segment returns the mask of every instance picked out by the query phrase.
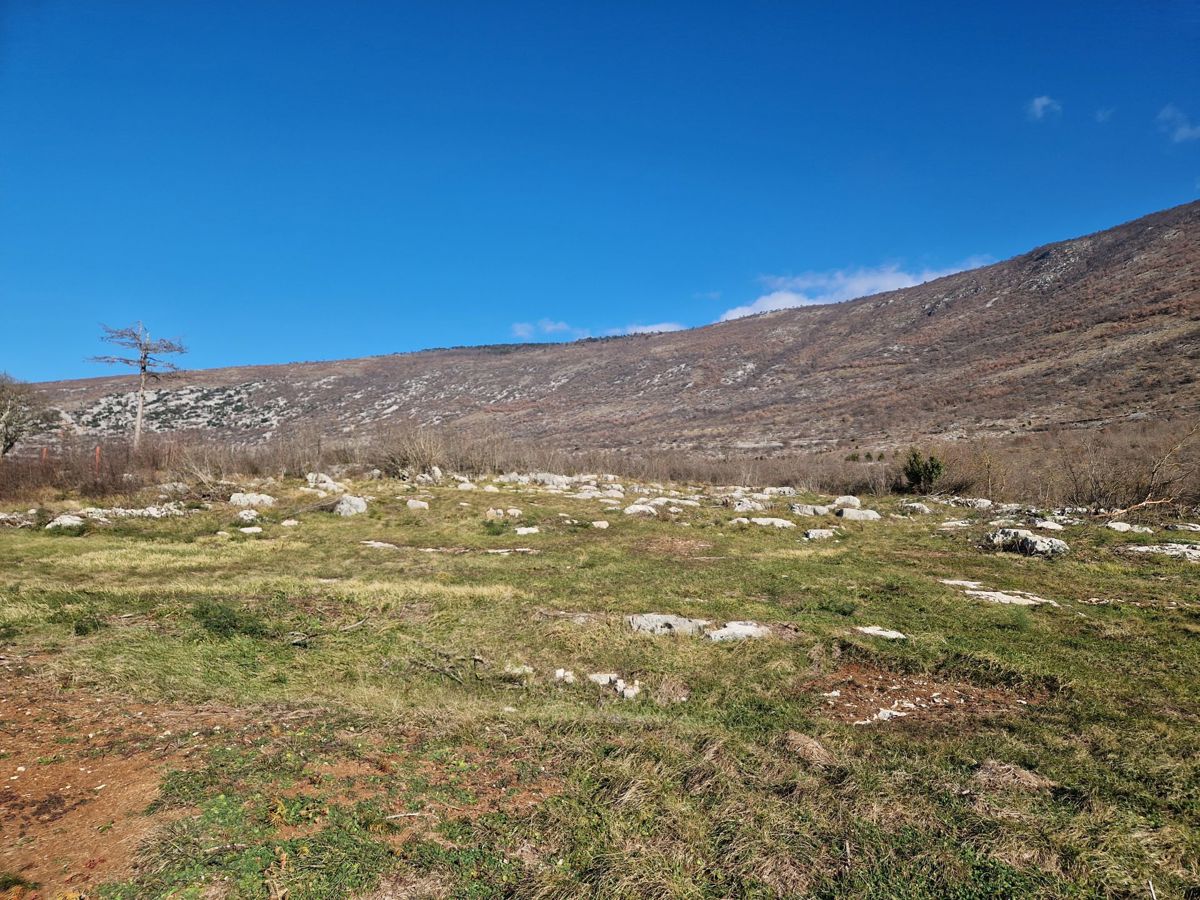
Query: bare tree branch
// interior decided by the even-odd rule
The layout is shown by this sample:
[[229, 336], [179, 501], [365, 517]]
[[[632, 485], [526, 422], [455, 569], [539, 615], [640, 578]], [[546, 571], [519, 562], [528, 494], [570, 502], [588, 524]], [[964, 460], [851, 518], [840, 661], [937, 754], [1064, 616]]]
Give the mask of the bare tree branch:
[[102, 341], [137, 351], [137, 357], [126, 357], [111, 355], [92, 357], [92, 361], [106, 364], [123, 365], [138, 369], [139, 381], [134, 436], [134, 450], [140, 443], [144, 412], [146, 379], [158, 380], [164, 375], [181, 370], [175, 364], [161, 358], [161, 354], [180, 354], [188, 352], [178, 339], [153, 339], [140, 321], [134, 325], [124, 328], [114, 328], [102, 324]]

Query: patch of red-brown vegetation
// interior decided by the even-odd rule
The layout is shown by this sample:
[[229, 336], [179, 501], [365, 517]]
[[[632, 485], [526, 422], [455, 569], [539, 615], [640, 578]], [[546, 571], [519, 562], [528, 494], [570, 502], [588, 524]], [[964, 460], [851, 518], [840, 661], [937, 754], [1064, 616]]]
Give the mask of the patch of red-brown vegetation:
[[73, 891], [84, 895], [90, 887], [128, 875], [138, 846], [169, 814], [146, 814], [167, 768], [185, 768], [193, 754], [241, 729], [245, 719], [227, 708], [146, 705], [83, 689], [66, 689], [49, 679], [31, 674], [14, 657], [0, 657], [0, 869], [39, 886], [22, 894], [27, 899], [56, 897]]
[[942, 723], [970, 718], [978, 718], [1022, 709], [1030, 702], [1010, 689], [975, 685], [967, 682], [942, 680], [928, 675], [901, 673], [859, 663], [849, 663], [833, 672], [813, 679], [804, 685], [805, 692], [816, 696], [827, 716], [838, 721], [862, 725], [901, 720]]

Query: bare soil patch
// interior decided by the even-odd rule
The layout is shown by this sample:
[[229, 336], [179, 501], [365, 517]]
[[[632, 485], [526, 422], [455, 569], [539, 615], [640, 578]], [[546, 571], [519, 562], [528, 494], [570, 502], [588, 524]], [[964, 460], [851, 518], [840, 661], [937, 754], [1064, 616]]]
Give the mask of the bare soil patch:
[[875, 725], [902, 720], [930, 723], [955, 721], [1017, 711], [1028, 705], [1029, 700], [1006, 688], [977, 686], [966, 682], [941, 680], [924, 674], [906, 674], [852, 662], [832, 673], [808, 682], [805, 690], [815, 694], [827, 716], [841, 722]]
[[128, 876], [138, 845], [157, 827], [177, 813], [147, 814], [166, 769], [186, 767], [193, 755], [215, 741], [225, 741], [246, 726], [246, 716], [222, 707], [150, 706], [83, 689], [67, 689], [46, 678], [22, 672], [22, 660], [0, 660], [0, 869], [39, 885], [26, 898], [51, 898], [70, 891], [85, 894], [90, 886]]

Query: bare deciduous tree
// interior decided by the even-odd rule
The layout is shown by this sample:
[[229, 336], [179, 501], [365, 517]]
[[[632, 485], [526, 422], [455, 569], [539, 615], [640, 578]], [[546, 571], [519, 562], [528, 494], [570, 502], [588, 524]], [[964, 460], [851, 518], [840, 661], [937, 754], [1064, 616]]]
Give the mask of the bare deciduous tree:
[[146, 383], [148, 379], [158, 380], [163, 374], [179, 371], [179, 367], [160, 357], [165, 354], [180, 354], [188, 352], [179, 340], [163, 339], [154, 340], [140, 321], [133, 326], [117, 329], [105, 325], [101, 326], [105, 332], [101, 339], [106, 342], [136, 351], [136, 356], [127, 357], [115, 356], [105, 356], [93, 357], [93, 361], [109, 364], [119, 364], [138, 369], [139, 379], [133, 446], [136, 451], [140, 443], [143, 421]]
[[49, 426], [52, 416], [29, 385], [18, 381], [7, 374], [0, 372], [0, 457], [7, 455], [20, 440]]

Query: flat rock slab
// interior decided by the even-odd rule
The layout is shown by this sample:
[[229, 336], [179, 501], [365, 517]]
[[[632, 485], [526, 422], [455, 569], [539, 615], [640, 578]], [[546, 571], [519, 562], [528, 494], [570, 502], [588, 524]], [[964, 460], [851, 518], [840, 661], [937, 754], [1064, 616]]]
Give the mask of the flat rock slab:
[[1158, 555], [1163, 555], [1195, 562], [1200, 562], [1200, 544], [1169, 543], [1161, 545], [1151, 545], [1131, 546], [1123, 548], [1131, 552]]
[[816, 540], [821, 540], [830, 539], [836, 536], [836, 532], [831, 529], [807, 529], [804, 534], [804, 538], [811, 541]]
[[718, 642], [736, 641], [769, 637], [771, 633], [770, 629], [757, 623], [748, 621], [734, 621], [725, 623], [725, 627], [708, 632], [707, 636], [711, 641]]
[[706, 627], [711, 623], [707, 620], [693, 619], [671, 614], [636, 614], [628, 616], [626, 620], [633, 631], [657, 635], [681, 634], [686, 635], [698, 635], [703, 633]]
[[873, 510], [850, 507], [842, 507], [837, 510], [837, 515], [842, 518], [849, 521], [875, 521], [881, 519], [881, 515], [877, 512]]
[[898, 631], [887, 629], [877, 626], [856, 626], [855, 630], [866, 635], [888, 640], [906, 640], [908, 636]]
[[1007, 591], [997, 591], [977, 589], [968, 589], [963, 592], [969, 596], [995, 603], [1011, 605], [1030, 606], [1044, 605], [1059, 606], [1057, 602], [1036, 596], [1028, 592], [1011, 590]]

